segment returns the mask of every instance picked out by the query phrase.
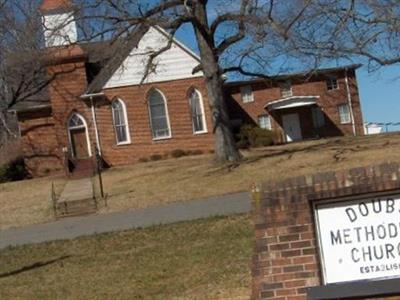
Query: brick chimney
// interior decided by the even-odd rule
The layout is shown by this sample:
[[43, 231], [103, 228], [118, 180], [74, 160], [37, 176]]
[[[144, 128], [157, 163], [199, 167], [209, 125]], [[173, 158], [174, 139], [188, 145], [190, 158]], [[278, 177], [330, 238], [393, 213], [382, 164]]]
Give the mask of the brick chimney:
[[44, 0], [39, 8], [42, 14], [42, 23], [44, 28], [45, 44], [47, 48], [63, 46], [68, 46], [77, 43], [77, 28], [74, 16], [74, 6], [70, 0]]

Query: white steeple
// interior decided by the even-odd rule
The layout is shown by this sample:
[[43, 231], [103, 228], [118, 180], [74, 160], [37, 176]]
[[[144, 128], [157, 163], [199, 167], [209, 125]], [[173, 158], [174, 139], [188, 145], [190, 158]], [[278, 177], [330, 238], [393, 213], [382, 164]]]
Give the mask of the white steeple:
[[74, 16], [74, 12], [72, 3], [68, 0], [44, 0], [40, 6], [40, 10], [42, 13], [42, 23], [44, 28], [44, 32], [45, 42], [46, 47], [50, 47], [67, 46], [73, 44], [77, 42], [77, 29], [76, 22]]

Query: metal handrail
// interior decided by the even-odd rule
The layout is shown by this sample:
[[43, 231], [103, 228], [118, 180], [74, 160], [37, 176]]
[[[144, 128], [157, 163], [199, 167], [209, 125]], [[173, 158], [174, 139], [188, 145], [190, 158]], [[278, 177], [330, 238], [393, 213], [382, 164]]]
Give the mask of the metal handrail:
[[53, 209], [54, 215], [57, 219], [57, 202], [55, 189], [54, 184], [54, 182], [52, 182], [51, 199], [52, 197]]

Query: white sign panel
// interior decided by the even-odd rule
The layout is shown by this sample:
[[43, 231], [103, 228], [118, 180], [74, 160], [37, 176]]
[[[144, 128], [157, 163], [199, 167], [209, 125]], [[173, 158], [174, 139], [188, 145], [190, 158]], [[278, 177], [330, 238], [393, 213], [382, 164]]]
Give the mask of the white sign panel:
[[351, 201], [336, 203], [323, 203], [315, 205], [316, 218], [325, 284], [361, 280], [369, 280], [387, 277], [400, 277], [400, 195], [395, 196]]

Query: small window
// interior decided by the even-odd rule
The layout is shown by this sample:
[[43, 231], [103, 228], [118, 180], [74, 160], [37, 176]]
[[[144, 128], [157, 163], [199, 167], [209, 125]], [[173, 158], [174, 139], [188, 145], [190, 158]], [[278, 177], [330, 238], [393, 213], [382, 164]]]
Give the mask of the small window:
[[169, 119], [166, 105], [166, 101], [163, 94], [157, 90], [152, 90], [149, 95], [148, 104], [150, 120], [153, 139], [162, 139], [171, 137], [171, 133]]
[[266, 115], [262, 115], [258, 117], [258, 123], [260, 128], [271, 130], [272, 128], [271, 123], [270, 116]]
[[205, 119], [204, 108], [202, 98], [200, 92], [195, 89], [194, 89], [190, 92], [189, 97], [189, 101], [191, 112], [193, 128], [194, 133], [203, 133], [207, 132]]
[[241, 95], [242, 101], [243, 103], [247, 103], [252, 102], [254, 101], [254, 97], [253, 93], [252, 88], [249, 84], [248, 86], [244, 86], [240, 88]]
[[325, 119], [324, 114], [322, 110], [319, 106], [315, 106], [317, 107], [312, 107], [312, 115], [314, 127], [315, 128], [317, 129], [323, 127], [325, 124]]
[[350, 123], [351, 121], [350, 111], [349, 108], [348, 104], [338, 105], [338, 110], [340, 119], [340, 123], [343, 124]]
[[290, 81], [286, 81], [280, 85], [281, 91], [281, 93], [282, 97], [286, 98], [287, 97], [291, 97], [293, 95], [291, 82]]
[[112, 109], [113, 119], [114, 129], [116, 136], [117, 145], [130, 143], [130, 137], [127, 119], [126, 109], [125, 105], [123, 101], [119, 99], [117, 99], [112, 102]]
[[332, 78], [328, 78], [326, 82], [327, 86], [327, 90], [335, 90], [339, 88], [337, 78], [335, 77], [330, 77]]

